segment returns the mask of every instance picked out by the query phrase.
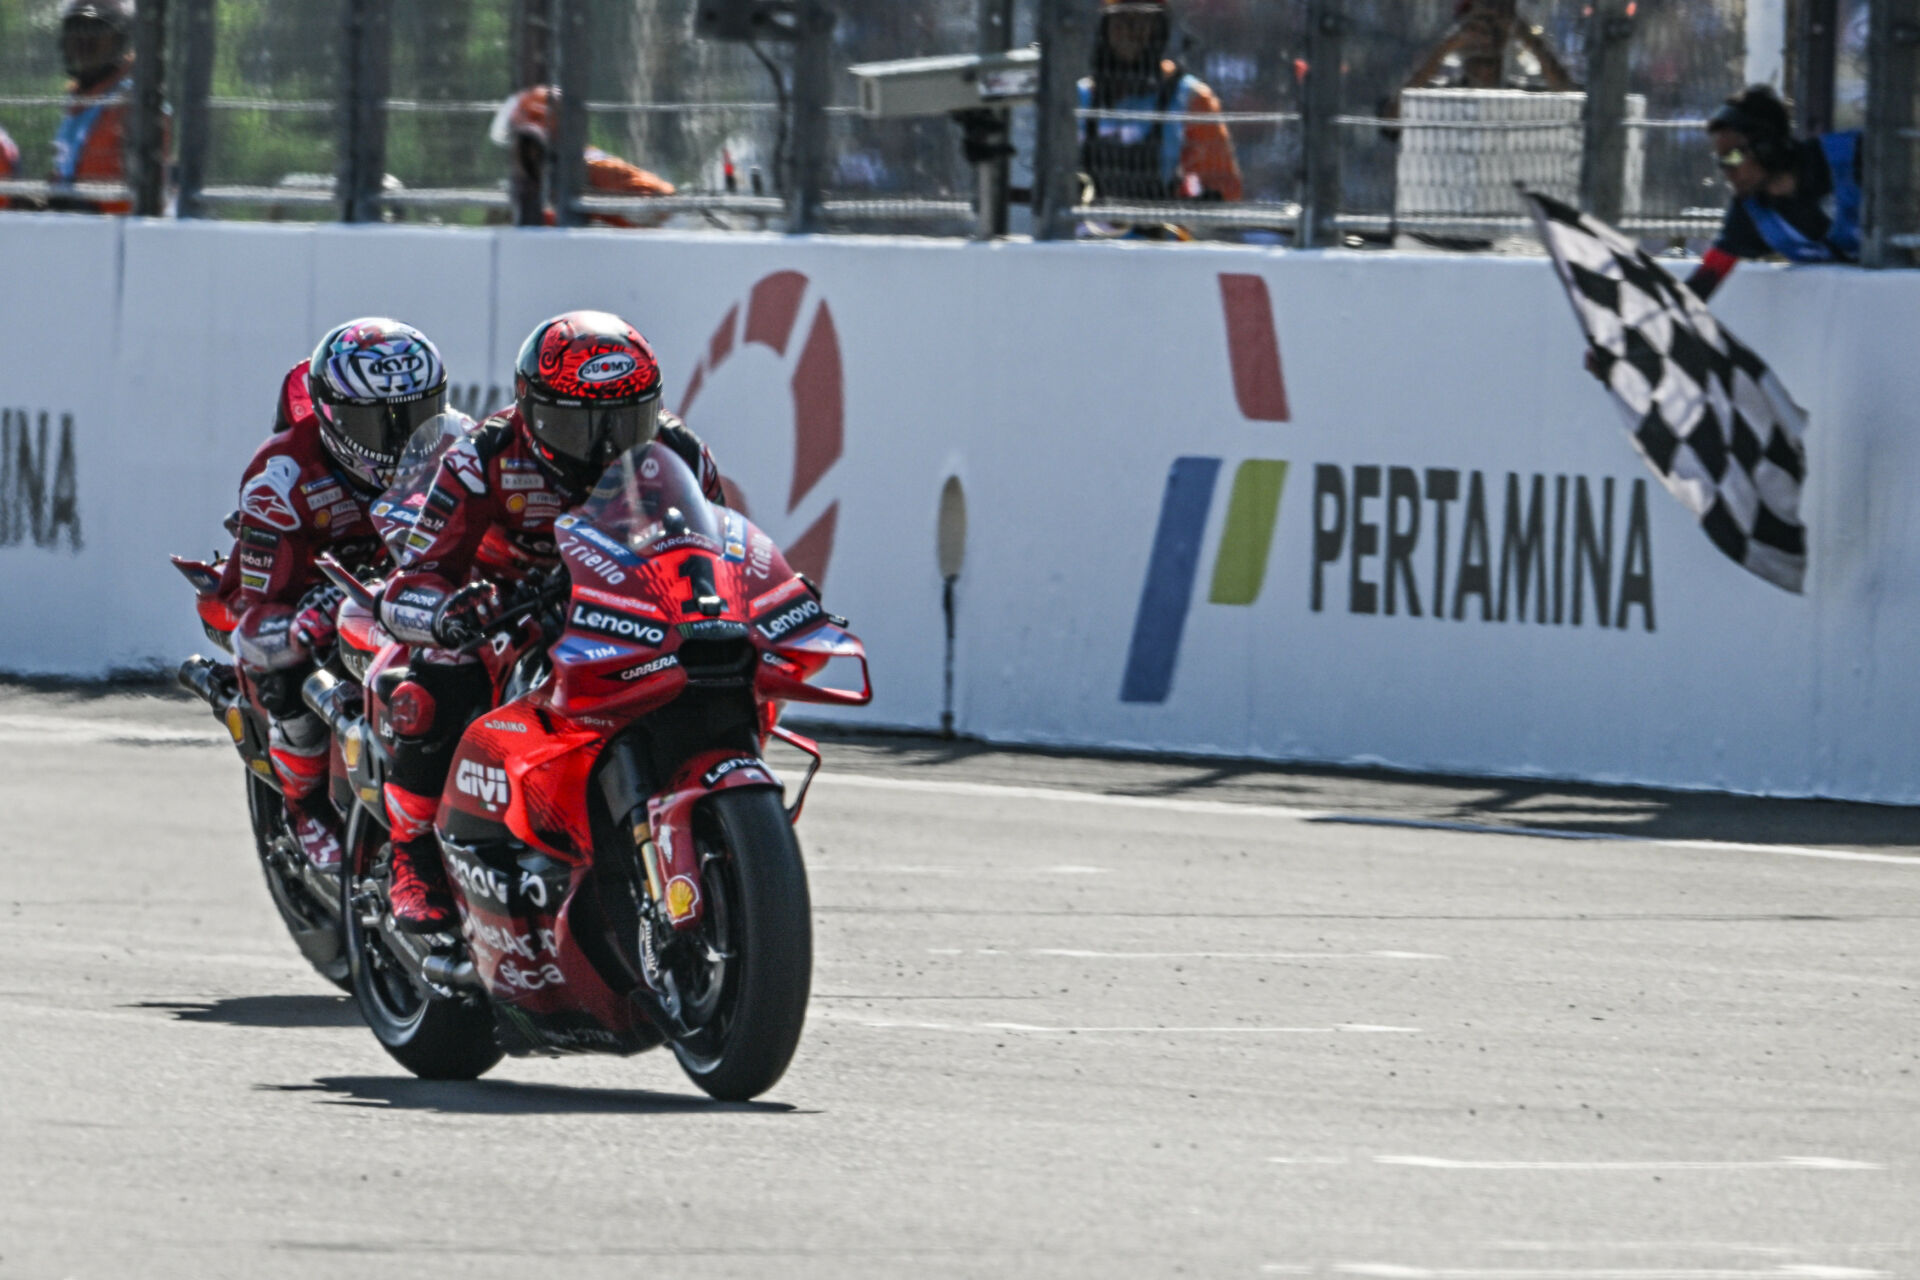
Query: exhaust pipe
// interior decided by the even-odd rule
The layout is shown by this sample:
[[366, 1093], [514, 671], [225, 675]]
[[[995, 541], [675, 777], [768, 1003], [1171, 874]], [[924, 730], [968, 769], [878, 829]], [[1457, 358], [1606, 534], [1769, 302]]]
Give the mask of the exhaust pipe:
[[430, 983], [446, 988], [461, 988], [480, 989], [482, 985], [477, 975], [473, 961], [469, 958], [456, 959], [438, 954], [429, 956], [421, 962], [420, 972], [423, 978]]
[[220, 713], [233, 703], [238, 694], [238, 685], [233, 668], [195, 654], [182, 664], [176, 674], [176, 682], [181, 688], [206, 702], [216, 713]]
[[353, 724], [362, 714], [362, 696], [359, 688], [322, 668], [313, 672], [302, 685], [301, 694], [306, 704], [341, 738], [348, 737]]

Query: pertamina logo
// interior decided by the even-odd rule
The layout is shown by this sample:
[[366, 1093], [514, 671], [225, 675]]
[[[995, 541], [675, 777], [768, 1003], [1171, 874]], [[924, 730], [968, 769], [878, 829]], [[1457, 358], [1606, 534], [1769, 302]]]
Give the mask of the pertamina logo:
[[[1652, 545], [1644, 479], [1486, 472], [1450, 466], [1313, 464], [1312, 534], [1307, 546], [1308, 611], [1437, 620], [1654, 629]], [[1186, 456], [1175, 459], [1169, 472], [1122, 680], [1121, 702], [1159, 704], [1169, 699], [1206, 545], [1214, 546], [1206, 604], [1248, 608], [1262, 596], [1290, 466], [1286, 459], [1248, 458], [1237, 463], [1223, 517], [1214, 522], [1215, 495], [1225, 462], [1220, 457]], [[1269, 295], [1257, 275], [1220, 276], [1235, 391], [1241, 412], [1251, 423], [1290, 421]]]
[[509, 783], [504, 769], [484, 765], [472, 760], [462, 760], [456, 774], [456, 786], [459, 791], [478, 800], [490, 810], [497, 811], [507, 803], [509, 796]]
[[[813, 299], [806, 275], [784, 270], [759, 279], [744, 300], [727, 311], [694, 369], [679, 410], [684, 417], [703, 394], [707, 410], [731, 432], [746, 432], [754, 447], [728, 451], [728, 463], [743, 470], [725, 477], [729, 504], [754, 519], [781, 545], [792, 568], [824, 583], [832, 554], [839, 504], [829, 478], [844, 448], [844, 371], [836, 327], [828, 302]], [[748, 547], [749, 571], [768, 562], [760, 546]], [[802, 316], [812, 307], [803, 341], [793, 342]], [[778, 493], [784, 483], [784, 501], [775, 507], [766, 495]], [[758, 495], [758, 515], [748, 509], [748, 492]], [[791, 468], [781, 472], [791, 440]]]

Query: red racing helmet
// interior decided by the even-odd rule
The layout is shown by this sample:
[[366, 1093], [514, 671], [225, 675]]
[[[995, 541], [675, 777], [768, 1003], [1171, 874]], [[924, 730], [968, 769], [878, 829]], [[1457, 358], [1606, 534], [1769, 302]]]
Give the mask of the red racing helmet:
[[590, 488], [613, 458], [654, 438], [658, 431], [662, 376], [651, 346], [630, 324], [609, 313], [577, 310], [550, 319], [535, 327], [520, 349], [515, 370], [515, 401], [535, 452], [554, 473], [575, 488]]

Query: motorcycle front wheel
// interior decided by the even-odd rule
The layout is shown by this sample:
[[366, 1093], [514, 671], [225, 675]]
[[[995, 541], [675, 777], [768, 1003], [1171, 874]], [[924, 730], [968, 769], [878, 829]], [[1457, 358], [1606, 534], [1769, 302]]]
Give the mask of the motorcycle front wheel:
[[681, 989], [681, 1019], [689, 1033], [672, 1038], [673, 1050], [687, 1076], [714, 1099], [743, 1102], [764, 1093], [780, 1079], [794, 1054], [803, 1028], [811, 981], [811, 918], [809, 893], [800, 848], [777, 790], [738, 789], [720, 792], [705, 802], [695, 830], [703, 853], [702, 889], [706, 911], [695, 937], [684, 938], [675, 980]]
[[422, 993], [410, 978], [406, 963], [389, 949], [377, 925], [369, 926], [362, 918], [363, 911], [384, 910], [384, 895], [377, 880], [366, 880], [349, 873], [342, 876], [342, 917], [352, 992], [365, 1021], [388, 1054], [418, 1078], [440, 1080], [472, 1080], [490, 1070], [504, 1055], [494, 1036], [492, 1013], [484, 1003], [436, 998]]
[[277, 840], [294, 841], [280, 792], [250, 773], [247, 777], [249, 812], [258, 856], [269, 895], [290, 936], [316, 972], [342, 990], [350, 992], [349, 967], [344, 950], [339, 922], [310, 897], [306, 887], [278, 865], [273, 846]]

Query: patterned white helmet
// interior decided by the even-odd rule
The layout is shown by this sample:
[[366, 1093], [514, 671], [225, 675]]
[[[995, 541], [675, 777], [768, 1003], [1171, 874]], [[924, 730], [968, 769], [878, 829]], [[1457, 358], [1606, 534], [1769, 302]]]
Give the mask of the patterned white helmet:
[[308, 383], [324, 442], [335, 461], [355, 479], [369, 487], [386, 487], [411, 435], [418, 426], [446, 410], [447, 375], [438, 349], [416, 328], [389, 318], [357, 319], [335, 327], [318, 344], [309, 362]]

